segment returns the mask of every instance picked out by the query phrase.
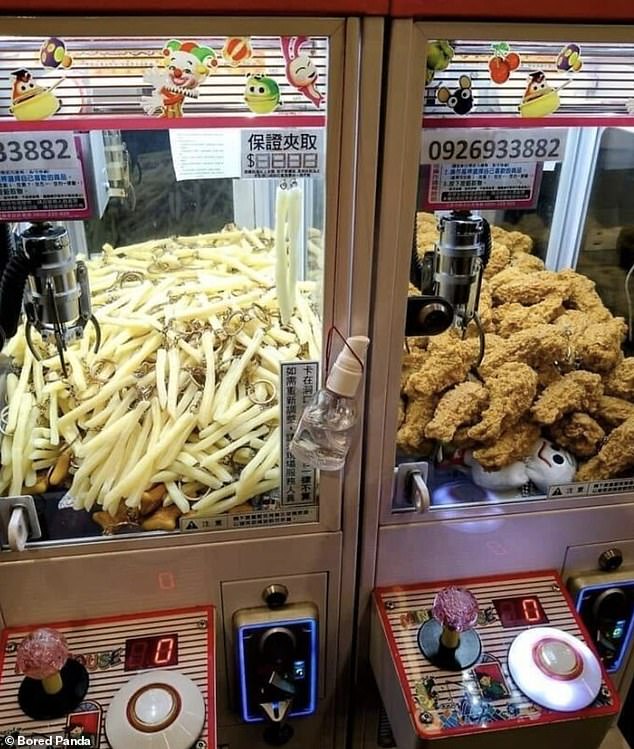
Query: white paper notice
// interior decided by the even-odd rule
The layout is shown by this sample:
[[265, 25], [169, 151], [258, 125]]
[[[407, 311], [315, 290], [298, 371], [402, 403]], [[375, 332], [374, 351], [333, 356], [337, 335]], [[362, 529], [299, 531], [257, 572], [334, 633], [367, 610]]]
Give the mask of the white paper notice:
[[198, 179], [233, 178], [240, 176], [240, 129], [195, 129], [179, 129], [169, 130], [172, 161], [177, 181]]

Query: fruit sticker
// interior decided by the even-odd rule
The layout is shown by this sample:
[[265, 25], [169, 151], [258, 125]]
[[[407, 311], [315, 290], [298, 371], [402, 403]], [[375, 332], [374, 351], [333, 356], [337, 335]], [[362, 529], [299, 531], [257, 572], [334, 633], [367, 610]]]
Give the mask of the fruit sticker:
[[224, 61], [234, 68], [251, 60], [253, 53], [250, 37], [228, 37], [221, 52]]
[[488, 64], [491, 81], [499, 85], [506, 83], [510, 76], [511, 72], [517, 69], [521, 62], [521, 58], [516, 52], [512, 52], [509, 43], [503, 42], [492, 45], [493, 55], [490, 59]]
[[578, 72], [582, 67], [581, 48], [576, 44], [570, 43], [563, 48], [557, 57], [556, 64], [557, 69], [564, 72]]
[[457, 114], [464, 115], [468, 113], [473, 107], [473, 103], [472, 82], [469, 76], [463, 74], [459, 79], [459, 88], [452, 92], [446, 87], [440, 87], [436, 93], [436, 97], [439, 102], [445, 104]]
[[454, 51], [447, 40], [437, 40], [429, 43], [427, 47], [426, 66], [426, 85], [430, 84], [434, 77], [436, 72], [444, 71], [449, 65], [454, 55]]
[[553, 113], [559, 108], [560, 102], [558, 91], [550, 87], [547, 82], [545, 74], [541, 71], [530, 72], [528, 77], [527, 86], [522, 102], [519, 106], [519, 112], [522, 117], [543, 117]]
[[280, 90], [276, 80], [261, 74], [254, 74], [247, 77], [244, 94], [244, 99], [249, 109], [256, 114], [267, 114], [272, 112], [280, 105]]
[[68, 69], [72, 64], [73, 60], [71, 55], [67, 51], [65, 43], [62, 39], [55, 37], [49, 37], [42, 43], [39, 54], [41, 63], [44, 68], [52, 69], [56, 69], [61, 66]]

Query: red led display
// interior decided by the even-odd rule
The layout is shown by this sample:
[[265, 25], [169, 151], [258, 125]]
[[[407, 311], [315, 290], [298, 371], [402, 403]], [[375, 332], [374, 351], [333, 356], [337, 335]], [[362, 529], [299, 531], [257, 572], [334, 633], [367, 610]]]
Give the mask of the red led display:
[[503, 628], [510, 628], [522, 626], [534, 626], [547, 623], [549, 621], [537, 596], [525, 596], [521, 597], [511, 597], [492, 600]]
[[124, 671], [136, 671], [178, 665], [178, 634], [168, 634], [166, 635], [142, 637], [125, 640], [125, 654]]

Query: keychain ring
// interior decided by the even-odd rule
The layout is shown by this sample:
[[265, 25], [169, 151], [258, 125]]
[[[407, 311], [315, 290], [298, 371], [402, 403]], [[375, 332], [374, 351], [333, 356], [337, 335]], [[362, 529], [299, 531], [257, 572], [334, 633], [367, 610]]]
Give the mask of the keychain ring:
[[137, 286], [142, 284], [145, 280], [145, 275], [140, 271], [125, 271], [118, 274], [117, 281], [120, 289], [125, 287], [123, 286]]
[[[274, 401], [277, 395], [277, 386], [268, 380], [264, 379], [253, 380], [249, 387], [248, 394], [249, 400], [256, 405], [267, 405]], [[268, 390], [268, 393], [262, 398], [257, 398], [255, 391], [255, 386], [259, 384], [264, 384]]]
[[0, 433], [6, 436], [8, 434], [6, 430], [8, 425], [9, 411], [9, 405], [5, 405], [0, 412]]
[[115, 365], [113, 361], [108, 359], [101, 359], [91, 364], [88, 370], [89, 377], [94, 381], [102, 383], [107, 383], [110, 378], [99, 377], [106, 363]]
[[[222, 327], [224, 331], [229, 337], [233, 337], [239, 334], [243, 330], [245, 323], [244, 313], [240, 310], [237, 311], [230, 313], [223, 322]], [[233, 330], [230, 324], [233, 320], [237, 320], [237, 327]]]
[[[242, 446], [237, 448], [233, 451], [227, 456], [229, 464], [235, 469], [237, 470], [241, 469], [250, 462], [257, 453], [257, 450], [247, 445]], [[252, 454], [249, 460], [245, 463], [238, 462], [236, 459], [236, 454], [243, 450], [249, 450]]]
[[181, 493], [188, 501], [193, 502], [199, 501], [209, 496], [213, 489], [209, 488], [204, 495], [200, 496], [193, 496], [188, 495], [183, 491], [182, 486], [183, 483], [181, 479], [174, 482], [176, 486]]
[[205, 383], [206, 379], [206, 370], [201, 367], [192, 367], [187, 369], [188, 374], [190, 381], [198, 387], [203, 387]]
[[252, 307], [252, 311], [255, 318], [264, 324], [268, 325], [272, 322], [271, 313], [265, 308], [257, 303], [253, 303]]
[[155, 259], [147, 268], [147, 271], [151, 274], [155, 275], [161, 273], [166, 273], [172, 269], [169, 263]]

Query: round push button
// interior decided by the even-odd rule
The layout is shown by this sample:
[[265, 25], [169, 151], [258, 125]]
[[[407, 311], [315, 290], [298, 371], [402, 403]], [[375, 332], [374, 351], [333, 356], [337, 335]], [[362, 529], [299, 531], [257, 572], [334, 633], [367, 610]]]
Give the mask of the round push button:
[[176, 671], [156, 670], [135, 676], [122, 686], [112, 699], [106, 717], [105, 728], [108, 741], [112, 749], [189, 749], [194, 746], [204, 727], [206, 716], [205, 701], [196, 683], [186, 676]]
[[511, 678], [523, 694], [537, 704], [555, 711], [578, 711], [592, 704], [602, 688], [602, 672], [599, 660], [584, 642], [570, 633], [553, 627], [533, 627], [523, 631], [513, 640], [508, 653], [508, 665]]
[[141, 688], [131, 697], [126, 711], [128, 720], [133, 727], [142, 732], [150, 732], [163, 730], [173, 723], [179, 715], [181, 707], [181, 699], [179, 694], [174, 688], [167, 684], [151, 684]]
[[577, 650], [565, 641], [553, 638], [547, 637], [534, 644], [533, 648], [533, 657], [538, 668], [549, 677], [559, 680], [569, 680], [577, 678], [583, 670], [583, 661]]

